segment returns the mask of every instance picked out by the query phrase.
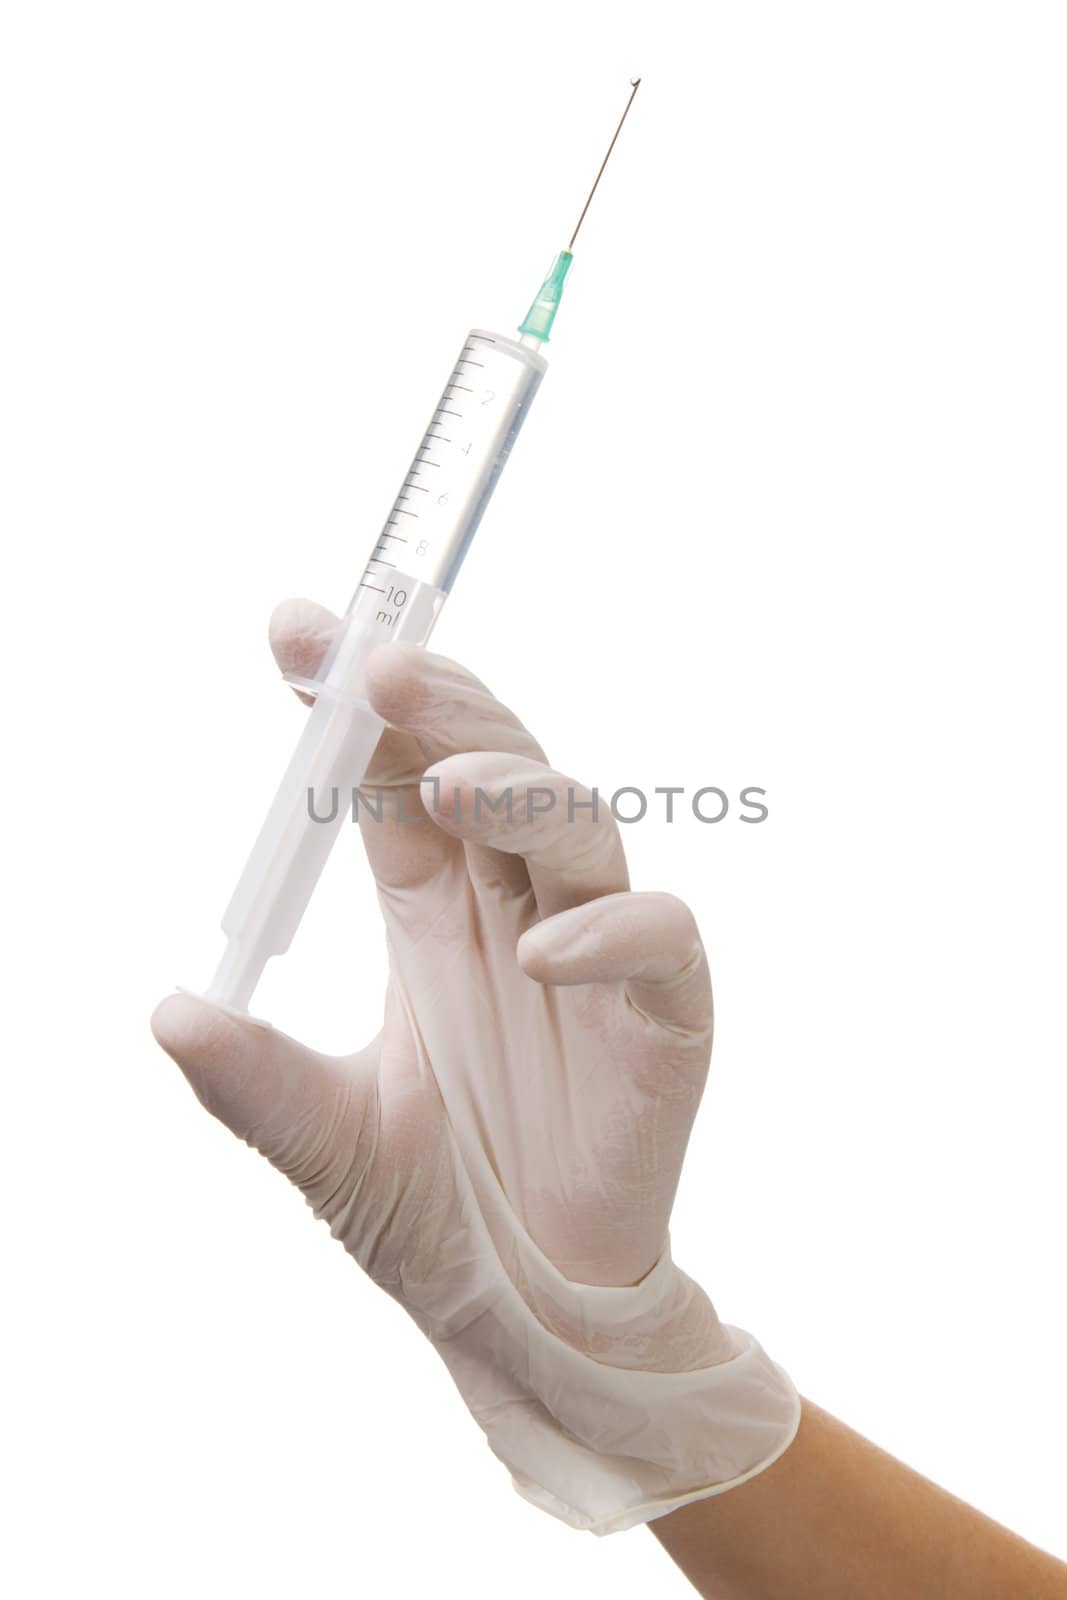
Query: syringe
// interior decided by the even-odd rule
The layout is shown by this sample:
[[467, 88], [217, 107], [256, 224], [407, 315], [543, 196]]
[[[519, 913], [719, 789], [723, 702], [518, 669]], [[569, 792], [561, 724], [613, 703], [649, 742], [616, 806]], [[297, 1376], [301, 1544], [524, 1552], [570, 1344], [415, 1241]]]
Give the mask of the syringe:
[[468, 334], [332, 644], [313, 681], [288, 676], [288, 681], [315, 698], [308, 721], [221, 923], [228, 944], [205, 997], [232, 1008], [245, 1011], [268, 960], [288, 948], [347, 814], [344, 804], [329, 805], [333, 792], [346, 797], [362, 783], [385, 724], [365, 698], [365, 670], [368, 657], [379, 644], [394, 639], [421, 645], [427, 643], [548, 365], [540, 349], [547, 340], [559, 305], [575, 239], [640, 82], [634, 78], [627, 103], [566, 249], [558, 253], [518, 331], [518, 340], [476, 328]]

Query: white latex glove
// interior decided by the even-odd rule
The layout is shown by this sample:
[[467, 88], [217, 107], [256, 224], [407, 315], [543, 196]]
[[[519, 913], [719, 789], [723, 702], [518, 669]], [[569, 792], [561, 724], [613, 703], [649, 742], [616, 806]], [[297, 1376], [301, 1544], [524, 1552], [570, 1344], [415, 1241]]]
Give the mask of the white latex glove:
[[[369, 1046], [348, 1058], [323, 1057], [278, 1032], [186, 995], [172, 996], [157, 1009], [152, 1027], [207, 1108], [288, 1176], [373, 1280], [403, 1305], [432, 1342], [521, 1495], [575, 1527], [610, 1533], [731, 1487], [769, 1466], [794, 1438], [800, 1403], [791, 1382], [748, 1334], [720, 1323], [709, 1299], [671, 1260], [668, 1225], [685, 1150], [707, 1073], [713, 1028], [708, 966], [691, 912], [670, 894], [630, 892], [619, 832], [605, 803], [594, 820], [588, 792], [551, 769], [535, 740], [471, 673], [418, 647], [386, 645], [371, 659], [369, 698], [387, 723], [364, 791], [389, 786], [381, 823], [361, 808], [361, 832], [377, 883], [391, 961], [383, 1030]], [[305, 601], [277, 613], [271, 638], [283, 669], [313, 676], [336, 619]], [[512, 791], [511, 822], [501, 796]]]

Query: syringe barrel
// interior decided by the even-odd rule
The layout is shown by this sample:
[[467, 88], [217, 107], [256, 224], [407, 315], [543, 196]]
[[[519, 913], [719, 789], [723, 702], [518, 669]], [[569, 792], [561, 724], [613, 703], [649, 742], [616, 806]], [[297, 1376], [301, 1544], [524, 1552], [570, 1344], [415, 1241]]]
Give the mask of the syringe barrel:
[[[223, 932], [249, 950], [256, 949], [264, 961], [287, 950], [339, 831], [352, 812], [353, 794], [365, 777], [384, 724], [366, 699], [365, 667], [372, 650], [381, 642], [378, 597], [369, 590], [360, 590], [344, 619], [327, 661], [311, 685], [317, 697], [222, 922]], [[446, 596], [431, 585], [414, 582], [391, 626], [391, 637], [420, 645], [427, 641]]]
[[369, 559], [359, 587], [394, 583], [396, 571], [449, 592], [548, 364], [539, 351], [510, 338], [474, 328], [467, 337]]
[[313, 683], [302, 685], [317, 695], [310, 716], [222, 921], [229, 946], [206, 995], [220, 1003], [245, 1010], [268, 958], [287, 950], [334, 843], [352, 809], [352, 792], [362, 784], [384, 724], [366, 700], [365, 666], [372, 649], [390, 640], [426, 644], [548, 364], [535, 348], [477, 328], [469, 333], [338, 631]]

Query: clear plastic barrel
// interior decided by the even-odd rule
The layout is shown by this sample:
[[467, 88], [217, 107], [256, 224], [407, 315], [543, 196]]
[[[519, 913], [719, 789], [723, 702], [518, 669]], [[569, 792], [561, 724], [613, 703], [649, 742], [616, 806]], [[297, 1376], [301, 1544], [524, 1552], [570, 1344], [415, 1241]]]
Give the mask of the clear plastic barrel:
[[245, 1010], [268, 958], [287, 950], [341, 827], [351, 814], [350, 795], [363, 781], [384, 724], [365, 699], [365, 664], [372, 650], [391, 639], [426, 644], [547, 366], [540, 352], [502, 336], [473, 329], [465, 342], [332, 645], [314, 681], [298, 684], [316, 697], [309, 719], [222, 921], [229, 945], [206, 995], [219, 1003]]

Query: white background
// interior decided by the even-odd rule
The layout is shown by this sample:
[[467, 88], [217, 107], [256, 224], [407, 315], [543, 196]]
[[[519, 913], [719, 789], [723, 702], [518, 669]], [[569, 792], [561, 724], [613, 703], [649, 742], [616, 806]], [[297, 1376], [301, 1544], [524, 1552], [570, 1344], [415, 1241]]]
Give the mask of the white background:
[[[512, 330], [573, 221], [636, 72], [646, 78], [580, 241], [544, 387], [436, 637], [516, 707], [566, 771], [596, 784], [765, 786], [772, 814], [763, 826], [647, 821], [628, 830], [634, 886], [677, 891], [694, 905], [712, 955], [720, 1020], [716, 1056], [673, 1222], [674, 1255], [791, 1373], [802, 1391], [992, 1516], [1067, 1558], [1065, 1213], [1063, 603], [1067, 112], [1064, 9], [1035, 3], [628, 5], [54, 4], [8, 4], [0, 44], [6, 729], [4, 1158], [9, 1591], [35, 1596], [562, 1595], [690, 1592], [648, 1533], [582, 1537], [519, 1501], [422, 1335], [357, 1270], [281, 1178], [204, 1114], [147, 1029], [151, 1007], [173, 984], [202, 985], [221, 948], [216, 923], [303, 718], [269, 661], [264, 624], [277, 598], [303, 592], [343, 608], [468, 326]], [[256, 1008], [316, 1046], [347, 1050], [376, 1031], [385, 968], [375, 909], [355, 839], [345, 838], [292, 951], [263, 984]]]

